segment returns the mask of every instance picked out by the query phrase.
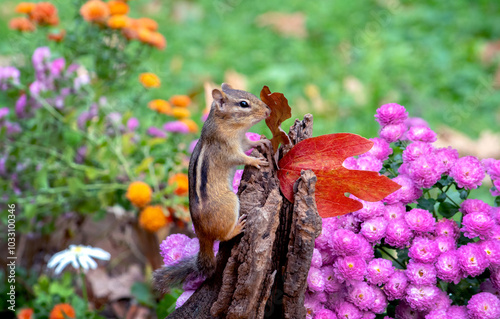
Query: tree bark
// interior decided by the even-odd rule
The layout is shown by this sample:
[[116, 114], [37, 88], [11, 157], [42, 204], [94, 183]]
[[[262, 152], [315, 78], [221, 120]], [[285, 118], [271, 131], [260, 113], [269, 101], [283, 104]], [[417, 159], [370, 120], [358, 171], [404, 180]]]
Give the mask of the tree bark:
[[[271, 165], [258, 169], [251, 167], [245, 167], [238, 193], [240, 200], [240, 214], [247, 214], [246, 230], [243, 234], [227, 242], [222, 242], [218, 249], [216, 274], [205, 281], [202, 285], [184, 304], [167, 317], [172, 319], [187, 318], [305, 318], [304, 296], [315, 240], [321, 231], [321, 219], [318, 214], [315, 202], [315, 189], [316, 177], [312, 171], [302, 171], [301, 176], [294, 185], [294, 203], [290, 203], [280, 192], [276, 164], [269, 146], [264, 146], [253, 151], [253, 156], [265, 156]], [[289, 135], [293, 145], [312, 136], [312, 115], [307, 114], [302, 121], [297, 120], [290, 130]], [[278, 153], [280, 158], [290, 150], [291, 146], [281, 147]]]

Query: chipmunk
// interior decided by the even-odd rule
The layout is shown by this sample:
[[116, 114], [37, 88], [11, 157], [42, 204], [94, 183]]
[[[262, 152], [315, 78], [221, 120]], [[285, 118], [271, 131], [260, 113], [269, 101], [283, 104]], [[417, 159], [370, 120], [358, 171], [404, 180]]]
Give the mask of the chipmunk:
[[189, 167], [189, 205], [191, 217], [200, 245], [200, 251], [196, 256], [182, 260], [175, 265], [162, 268], [154, 272], [153, 277], [154, 285], [158, 290], [165, 291], [167, 287], [185, 280], [188, 275], [192, 274], [210, 277], [215, 273], [216, 264], [213, 248], [215, 240], [228, 241], [242, 232], [245, 228], [246, 216], [239, 217], [239, 200], [237, 196], [232, 190], [232, 182], [238, 165], [250, 165], [258, 168], [269, 164], [264, 158], [258, 158], [247, 156], [245, 152], [259, 145], [265, 144], [267, 140], [250, 141], [245, 135], [249, 128], [269, 116], [271, 111], [267, 105], [254, 95], [248, 92], [234, 89], [227, 84], [222, 83], [222, 91], [215, 88], [212, 92], [213, 101], [210, 112], [201, 132], [201, 136], [191, 156]]

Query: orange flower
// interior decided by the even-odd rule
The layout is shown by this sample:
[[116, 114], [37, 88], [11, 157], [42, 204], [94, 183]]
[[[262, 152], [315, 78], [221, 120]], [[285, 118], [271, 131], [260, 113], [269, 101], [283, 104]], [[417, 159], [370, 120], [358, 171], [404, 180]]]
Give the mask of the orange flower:
[[175, 174], [169, 178], [168, 183], [170, 185], [176, 185], [176, 189], [175, 189], [174, 193], [180, 196], [186, 195], [188, 191], [188, 177], [186, 174], [182, 173], [178, 173], [176, 174]]
[[162, 34], [158, 32], [153, 32], [151, 35], [150, 39], [148, 44], [149, 44], [155, 47], [160, 50], [161, 50], [165, 49], [166, 45], [167, 45], [166, 40]]
[[49, 319], [61, 319], [72, 318], [76, 318], [75, 311], [73, 307], [69, 304], [65, 303], [63, 303], [55, 305], [51, 312], [50, 311]]
[[108, 27], [112, 28], [113, 29], [121, 29], [125, 28], [129, 26], [129, 19], [127, 16], [123, 15], [114, 15], [109, 18], [107, 22]]
[[128, 199], [137, 207], [143, 207], [151, 202], [152, 192], [151, 187], [147, 184], [141, 181], [135, 181], [130, 184], [127, 190], [126, 197]]
[[108, 6], [103, 1], [99, 0], [90, 0], [83, 5], [80, 9], [80, 13], [84, 19], [89, 22], [100, 22], [106, 19], [110, 14]]
[[36, 28], [34, 24], [28, 19], [24, 17], [14, 17], [16, 18], [12, 18], [9, 22], [9, 28], [13, 30], [16, 30], [24, 32], [31, 32], [35, 30]]
[[138, 27], [148, 29], [148, 30], [153, 32], [158, 30], [158, 25], [156, 21], [152, 19], [143, 17], [145, 18], [140, 18], [136, 20], [138, 25]]
[[139, 80], [144, 87], [147, 88], [156, 88], [160, 87], [161, 82], [157, 75], [156, 75], [153, 73], [143, 73], [139, 75]]
[[41, 2], [36, 4], [31, 13], [31, 19], [40, 25], [57, 25], [59, 22], [59, 18], [57, 14], [57, 9], [52, 3], [48, 2]]
[[190, 111], [188, 109], [180, 107], [173, 107], [172, 110], [172, 116], [173, 116], [178, 119], [182, 119], [190, 117], [191, 115]]
[[155, 232], [166, 225], [173, 220], [172, 219], [169, 213], [169, 217], [165, 216], [165, 214], [161, 206], [156, 205], [154, 206], [148, 206], [144, 208], [141, 212], [139, 216], [139, 225], [144, 229], [150, 232]]
[[32, 308], [22, 308], [17, 315], [17, 319], [31, 319], [33, 318], [33, 314], [34, 312]]
[[123, 15], [127, 14], [129, 10], [129, 6], [125, 3], [121, 1], [113, 0], [110, 1], [106, 3], [109, 9], [110, 14], [113, 15]]
[[17, 5], [15, 11], [18, 13], [30, 14], [33, 10], [35, 7], [35, 3], [29, 2], [21, 2], [21, 3]]
[[64, 30], [60, 30], [59, 32], [53, 33], [52, 32], [48, 34], [48, 39], [51, 41], [57, 42], [61, 42], [64, 38], [66, 34], [66, 31]]
[[170, 102], [175, 106], [182, 107], [186, 107], [191, 103], [191, 99], [186, 95], [175, 95], [170, 98]]
[[189, 130], [191, 133], [195, 133], [198, 132], [199, 129], [197, 124], [191, 119], [190, 119], [187, 118], [179, 120], [188, 126]]
[[163, 114], [170, 115], [172, 114], [172, 109], [170, 103], [164, 100], [160, 99], [157, 99], [153, 100], [148, 103], [148, 107], [153, 110]]

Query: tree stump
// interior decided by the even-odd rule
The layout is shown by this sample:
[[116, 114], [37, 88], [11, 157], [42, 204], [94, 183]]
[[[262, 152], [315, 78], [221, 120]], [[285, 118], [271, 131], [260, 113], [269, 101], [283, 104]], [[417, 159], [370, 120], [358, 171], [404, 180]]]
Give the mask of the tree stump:
[[[267, 158], [270, 165], [259, 170], [253, 167], [245, 167], [238, 193], [240, 200], [240, 214], [247, 214], [246, 230], [243, 234], [227, 242], [222, 242], [218, 249], [216, 274], [205, 281], [202, 285], [186, 302], [167, 317], [172, 319], [193, 318], [305, 318], [304, 298], [315, 239], [320, 234], [322, 222], [318, 214], [315, 201], [315, 189], [316, 177], [312, 171], [302, 171], [301, 176], [294, 185], [294, 203], [290, 203], [280, 192], [277, 168], [267, 145], [253, 151], [253, 156], [261, 155]], [[297, 120], [290, 130], [289, 135], [293, 145], [312, 136], [312, 115], [307, 114], [302, 121]], [[280, 158], [290, 150], [292, 146], [280, 147], [279, 153]]]

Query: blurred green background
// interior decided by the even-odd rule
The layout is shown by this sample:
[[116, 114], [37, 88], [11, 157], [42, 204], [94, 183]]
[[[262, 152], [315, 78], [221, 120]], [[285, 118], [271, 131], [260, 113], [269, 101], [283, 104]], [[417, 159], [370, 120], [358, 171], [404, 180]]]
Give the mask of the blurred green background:
[[[482, 59], [488, 43], [500, 39], [500, 25], [498, 21], [500, 1], [400, 1], [394, 0], [318, 1], [253, 1], [229, 0], [177, 1], [132, 0], [132, 14], [150, 16], [158, 21], [168, 43], [166, 51], [154, 51], [146, 63], [148, 71], [156, 72], [162, 78], [162, 96], [187, 92], [201, 92], [200, 88], [205, 79], [221, 83], [227, 70], [234, 70], [247, 78], [249, 90], [258, 95], [263, 85], [268, 85], [272, 91], [282, 92], [289, 98], [295, 117], [301, 117], [304, 112], [311, 112], [316, 116], [315, 135], [344, 131], [356, 133], [369, 137], [376, 135], [378, 127], [372, 116], [376, 108], [385, 102], [395, 102], [406, 106], [411, 116], [424, 117], [436, 130], [442, 123], [476, 138], [484, 128], [498, 131], [500, 94], [493, 86], [498, 59], [485, 63]], [[4, 58], [25, 52], [21, 43], [10, 41], [6, 22], [14, 15], [13, 9], [19, 1], [2, 1], [0, 16], [0, 55]], [[62, 22], [73, 18], [74, 11], [72, 1], [53, 1], [58, 8]], [[288, 17], [261, 16], [269, 12], [294, 13], [296, 19]], [[261, 26], [261, 22], [291, 29], [289, 34], [277, 31], [275, 26]], [[199, 100], [203, 104], [203, 97], [200, 93]], [[136, 109], [140, 105], [127, 105]], [[257, 130], [265, 131], [261, 124]]]

